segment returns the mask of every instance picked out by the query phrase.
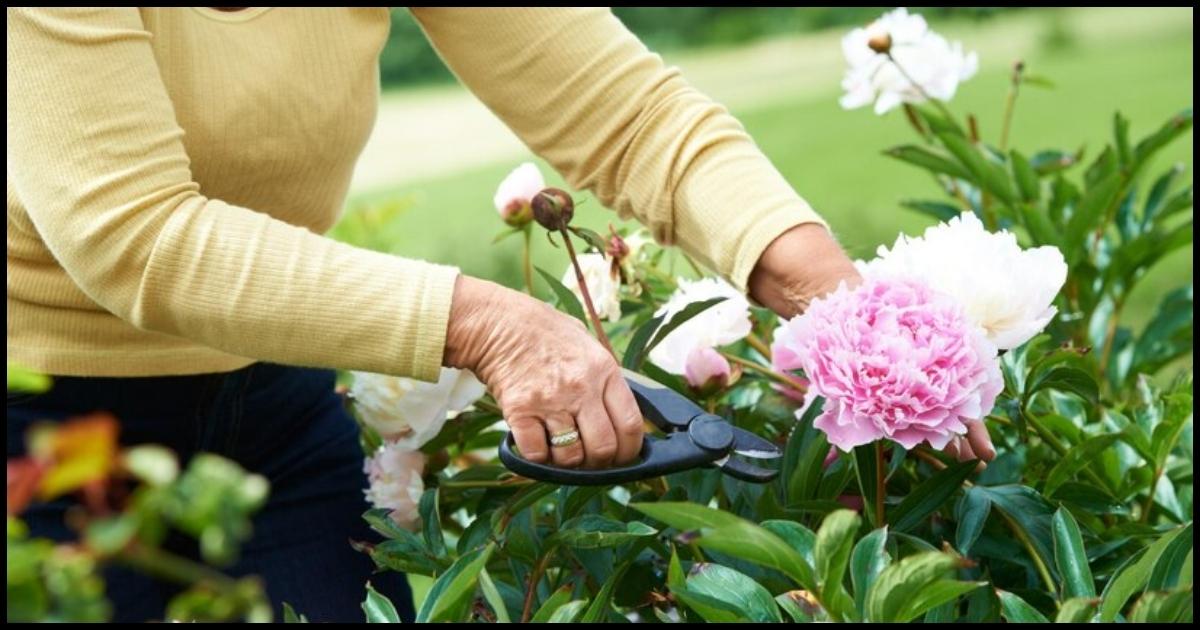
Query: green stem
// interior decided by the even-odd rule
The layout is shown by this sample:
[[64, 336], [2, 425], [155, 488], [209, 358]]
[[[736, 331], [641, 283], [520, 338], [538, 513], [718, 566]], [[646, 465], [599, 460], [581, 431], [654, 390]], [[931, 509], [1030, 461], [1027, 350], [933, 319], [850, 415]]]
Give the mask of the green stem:
[[569, 235], [568, 230], [564, 227], [560, 231], [575, 273], [580, 292], [583, 297], [586, 309], [595, 331], [597, 338], [609, 353], [619, 363], [621, 362], [613, 349], [594, 307], [587, 283], [577, 259], [577, 256]]
[[1013, 65], [1013, 72], [1011, 78], [1010, 88], [1007, 95], [1002, 125], [1002, 129], [999, 144], [999, 148], [1002, 153], [1007, 151], [1012, 119], [1015, 109], [1016, 100], [1018, 96], [1021, 77], [1024, 68], [1024, 64], [1019, 61]]
[[537, 586], [552, 557], [553, 546], [550, 546], [535, 566], [531, 573], [528, 586], [521, 619], [521, 623], [529, 623], [532, 612], [532, 606], [537, 590]]
[[1019, 525], [1007, 514], [1002, 510], [997, 510], [1004, 519], [1016, 537], [1022, 544], [1033, 561], [1039, 575], [1045, 584], [1048, 591], [1057, 598], [1057, 590], [1056, 585], [1048, 570], [1048, 568], [1028, 537]]
[[1140, 523], [1148, 523], [1150, 514], [1154, 504], [1154, 496], [1157, 483], [1163, 472], [1163, 468], [1156, 467], [1148, 493], [1145, 505], [1139, 518]]
[[527, 224], [524, 228], [523, 268], [524, 277], [527, 294], [533, 295], [534, 291], [533, 284], [533, 274], [531, 257], [532, 239], [532, 224]]
[[921, 95], [928, 101], [932, 102], [949, 120], [953, 121], [953, 115], [940, 100], [934, 98], [914, 79], [908, 73], [889, 51], [886, 56], [892, 63], [906, 80], [908, 80]]
[[134, 542], [114, 555], [114, 560], [120, 563], [136, 569], [140, 572], [178, 583], [185, 584], [207, 583], [224, 592], [235, 592], [237, 584], [236, 580], [199, 563], [165, 552], [160, 549]]
[[876, 440], [874, 447], [875, 451], [876, 467], [876, 491], [875, 504], [876, 528], [881, 528], [886, 524], [885, 513], [884, 515], [886, 490], [885, 466], [882, 440]]
[[723, 357], [746, 368], [761, 374], [799, 391], [803, 392], [807, 390], [806, 386], [793, 377], [780, 373], [760, 364], [727, 352], [719, 351]]

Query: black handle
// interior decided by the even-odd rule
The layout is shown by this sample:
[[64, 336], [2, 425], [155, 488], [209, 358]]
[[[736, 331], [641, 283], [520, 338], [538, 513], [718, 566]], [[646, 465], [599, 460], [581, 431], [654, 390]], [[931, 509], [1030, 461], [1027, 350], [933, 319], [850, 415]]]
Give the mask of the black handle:
[[675, 391], [646, 377], [626, 369], [624, 373], [625, 379], [644, 417], [664, 432], [682, 431], [686, 429], [694, 418], [705, 413], [703, 409], [687, 398]]
[[500, 460], [509, 470], [528, 478], [562, 485], [581, 486], [613, 485], [655, 477], [707, 465], [724, 455], [720, 452], [707, 451], [697, 447], [686, 432], [678, 432], [661, 439], [650, 436], [644, 438], [639, 462], [625, 467], [598, 470], [570, 469], [532, 462], [521, 457], [514, 451], [514, 438], [510, 432], [500, 444], [499, 451]]

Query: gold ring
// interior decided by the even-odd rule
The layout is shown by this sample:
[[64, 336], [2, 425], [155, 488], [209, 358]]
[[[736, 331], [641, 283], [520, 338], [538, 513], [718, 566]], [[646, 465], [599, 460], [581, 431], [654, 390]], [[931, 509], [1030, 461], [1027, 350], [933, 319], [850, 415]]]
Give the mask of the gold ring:
[[550, 435], [550, 441], [551, 445], [557, 447], [563, 447], [571, 445], [579, 441], [580, 436], [578, 430], [569, 430]]

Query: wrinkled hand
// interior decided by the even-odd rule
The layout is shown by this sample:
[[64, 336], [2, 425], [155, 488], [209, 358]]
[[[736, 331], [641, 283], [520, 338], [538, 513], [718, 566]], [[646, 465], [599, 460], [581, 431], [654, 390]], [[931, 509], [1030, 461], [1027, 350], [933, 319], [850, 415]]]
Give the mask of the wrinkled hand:
[[861, 283], [861, 277], [854, 265], [828, 230], [820, 224], [803, 224], [793, 228], [776, 238], [764, 251], [749, 278], [749, 292], [755, 300], [785, 318], [790, 318], [805, 311], [811, 301], [835, 290], [844, 281], [849, 287]]
[[965, 436], [954, 436], [942, 451], [963, 462], [977, 459], [981, 461], [979, 469], [986, 467], [985, 463], [993, 460], [997, 454], [984, 422], [978, 421], [967, 423], [967, 432]]
[[[565, 467], [602, 468], [626, 464], [638, 458], [643, 438], [643, 419], [616, 361], [578, 321], [529, 296], [483, 280], [462, 276], [456, 282], [447, 334], [444, 362], [447, 366], [470, 369], [482, 380], [500, 405], [522, 456], [531, 461]], [[569, 446], [550, 446], [548, 437], [577, 429], [581, 438]]]

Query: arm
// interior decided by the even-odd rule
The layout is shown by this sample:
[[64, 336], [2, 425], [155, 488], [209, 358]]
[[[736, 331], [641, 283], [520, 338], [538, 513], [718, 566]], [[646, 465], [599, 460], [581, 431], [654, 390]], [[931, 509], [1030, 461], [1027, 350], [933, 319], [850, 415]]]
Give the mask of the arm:
[[[591, 191], [603, 204], [650, 227], [659, 242], [675, 243], [745, 291], [753, 268], [769, 245], [797, 226], [824, 223], [794, 191], [758, 149], [735, 118], [684, 81], [677, 70], [652, 53], [606, 9], [431, 9], [411, 10], [427, 36], [455, 74], [531, 148], [558, 169], [573, 187]], [[800, 269], [811, 269], [816, 255], [837, 254], [841, 270], [850, 264], [825, 229], [802, 231], [806, 238], [787, 237], [781, 244], [805, 247], [790, 257], [802, 257]], [[754, 291], [754, 296], [772, 307], [772, 290]], [[788, 277], [783, 285], [827, 284]]]
[[7, 111], [9, 194], [18, 196], [47, 246], [72, 279], [95, 303], [139, 328], [180, 336], [233, 354], [282, 363], [359, 369], [435, 380], [440, 366], [456, 270], [352, 248], [248, 209], [205, 197], [192, 177], [171, 102], [164, 87], [137, 9], [9, 9], [7, 13], [8, 69]]

